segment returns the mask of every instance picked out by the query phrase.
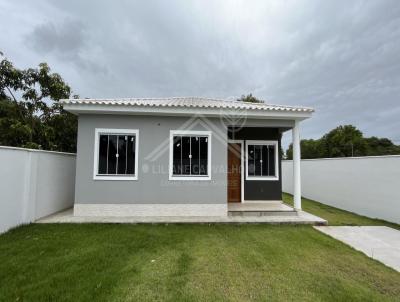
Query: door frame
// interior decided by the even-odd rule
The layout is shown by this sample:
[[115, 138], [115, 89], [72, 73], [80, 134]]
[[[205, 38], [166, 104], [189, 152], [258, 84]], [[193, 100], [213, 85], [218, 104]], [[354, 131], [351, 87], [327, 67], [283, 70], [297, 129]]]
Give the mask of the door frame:
[[[227, 150], [228, 152], [229, 144], [232, 143], [237, 143], [241, 144], [241, 203], [244, 203], [244, 157], [245, 159], [244, 151], [245, 147], [244, 144], [245, 144], [244, 140], [234, 140], [228, 139], [227, 146]], [[227, 164], [228, 162], [228, 157], [227, 159]], [[228, 200], [227, 198], [227, 202], [228, 204]]]

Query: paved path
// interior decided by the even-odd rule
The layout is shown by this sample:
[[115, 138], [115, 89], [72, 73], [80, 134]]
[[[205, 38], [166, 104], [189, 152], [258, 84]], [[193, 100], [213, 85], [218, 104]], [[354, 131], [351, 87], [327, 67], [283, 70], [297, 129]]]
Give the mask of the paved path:
[[392, 268], [400, 272], [400, 231], [398, 230], [383, 226], [315, 226], [316, 229], [328, 235], [349, 245], [355, 249], [364, 253], [368, 256], [379, 261]]

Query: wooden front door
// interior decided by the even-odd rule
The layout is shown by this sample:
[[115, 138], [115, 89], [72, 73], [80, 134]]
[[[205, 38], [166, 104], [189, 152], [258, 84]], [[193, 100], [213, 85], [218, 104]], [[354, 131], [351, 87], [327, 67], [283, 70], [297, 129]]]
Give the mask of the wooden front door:
[[228, 202], [231, 203], [237, 202], [241, 202], [241, 143], [228, 143], [228, 167], [227, 171], [228, 177]]

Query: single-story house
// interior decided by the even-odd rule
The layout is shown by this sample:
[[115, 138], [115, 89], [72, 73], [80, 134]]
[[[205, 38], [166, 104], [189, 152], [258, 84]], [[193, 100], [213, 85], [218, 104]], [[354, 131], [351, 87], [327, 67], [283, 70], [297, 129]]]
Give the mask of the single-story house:
[[284, 131], [293, 130], [294, 210], [301, 210], [300, 173], [300, 148], [299, 125], [302, 120], [312, 117], [313, 109], [309, 108], [192, 97], [169, 98], [93, 99], [69, 99], [60, 101], [66, 110], [78, 116], [78, 132], [74, 215], [81, 216], [227, 216], [229, 204], [260, 203], [281, 200], [282, 189], [281, 166], [281, 138]]

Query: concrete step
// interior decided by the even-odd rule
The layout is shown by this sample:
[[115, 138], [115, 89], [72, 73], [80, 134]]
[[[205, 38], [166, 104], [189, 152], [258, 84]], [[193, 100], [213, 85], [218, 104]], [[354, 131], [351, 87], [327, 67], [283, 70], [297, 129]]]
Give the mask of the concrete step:
[[264, 216], [298, 216], [298, 214], [297, 212], [293, 210], [294, 211], [250, 211], [246, 210], [248, 211], [228, 211], [228, 216], [236, 216], [247, 217], [251, 216], [252, 217], [257, 216], [255, 217]]

